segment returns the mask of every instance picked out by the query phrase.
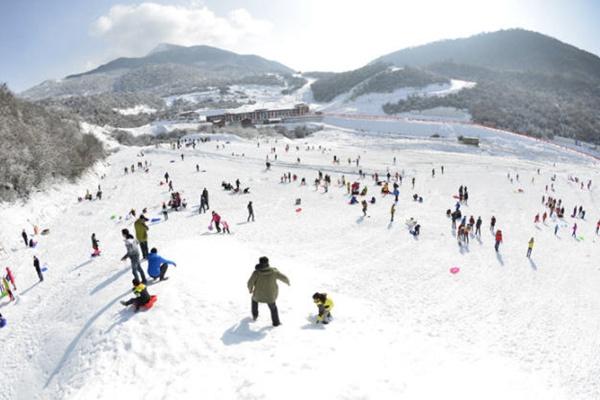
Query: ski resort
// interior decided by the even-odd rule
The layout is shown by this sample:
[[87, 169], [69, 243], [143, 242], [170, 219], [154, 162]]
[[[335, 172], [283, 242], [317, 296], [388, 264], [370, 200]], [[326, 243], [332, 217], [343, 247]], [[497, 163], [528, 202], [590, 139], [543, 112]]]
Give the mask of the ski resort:
[[[600, 7], [590, 2], [535, 4], [514, 1], [466, 2], [323, 2], [282, 0], [268, 7], [254, 2], [63, 1], [32, 6], [26, 2], [3, 2], [0, 11], [0, 125], [0, 400], [61, 400], [120, 399], [301, 400], [317, 398], [341, 400], [600, 400], [600, 113], [600, 49], [597, 42]], [[577, 30], [567, 29], [564, 21], [577, 22]]]

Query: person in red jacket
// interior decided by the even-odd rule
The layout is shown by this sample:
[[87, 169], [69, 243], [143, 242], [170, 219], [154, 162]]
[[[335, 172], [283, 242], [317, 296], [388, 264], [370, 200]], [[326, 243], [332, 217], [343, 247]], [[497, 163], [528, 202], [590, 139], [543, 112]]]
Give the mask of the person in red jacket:
[[502, 239], [502, 234], [501, 230], [497, 230], [495, 237], [495, 251], [498, 252], [500, 243], [502, 242], [503, 238]]
[[221, 231], [220, 223], [221, 219], [220, 215], [218, 214], [214, 211], [212, 211], [212, 214], [211, 227], [213, 222], [214, 223], [218, 233], [222, 232]]
[[16, 291], [17, 289], [15, 283], [15, 279], [13, 274], [9, 267], [6, 267], [6, 271], [7, 275], [6, 276], [8, 280], [12, 285], [14, 290]]

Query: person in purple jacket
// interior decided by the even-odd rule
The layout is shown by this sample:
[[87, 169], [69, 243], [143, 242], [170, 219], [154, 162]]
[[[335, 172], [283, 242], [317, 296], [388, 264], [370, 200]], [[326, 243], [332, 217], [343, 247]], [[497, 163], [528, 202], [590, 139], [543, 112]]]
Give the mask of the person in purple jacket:
[[157, 254], [157, 248], [152, 248], [148, 256], [148, 273], [154, 280], [158, 279], [161, 281], [169, 279], [165, 275], [167, 271], [169, 264], [175, 266], [177, 264], [169, 260], [163, 258]]

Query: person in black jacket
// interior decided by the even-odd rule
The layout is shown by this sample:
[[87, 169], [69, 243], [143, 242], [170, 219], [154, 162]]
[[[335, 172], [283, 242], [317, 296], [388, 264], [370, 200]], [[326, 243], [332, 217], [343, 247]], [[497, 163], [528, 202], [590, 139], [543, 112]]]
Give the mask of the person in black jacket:
[[146, 288], [146, 285], [142, 283], [136, 277], [131, 281], [134, 287], [132, 290], [136, 297], [134, 297], [126, 301], [121, 301], [121, 305], [128, 306], [135, 303], [135, 312], [139, 311], [140, 307], [148, 303], [152, 299]]
[[27, 233], [26, 233], [25, 229], [23, 229], [21, 234], [27, 248], [29, 246], [29, 242]]
[[247, 206], [248, 211], [248, 215], [247, 222], [249, 222], [251, 218], [253, 222], [255, 220], [252, 201], [250, 201]]
[[40, 283], [41, 282], [44, 280], [41, 269], [39, 259], [36, 257], [38, 256], [33, 256], [33, 264], [35, 268], [39, 278]]

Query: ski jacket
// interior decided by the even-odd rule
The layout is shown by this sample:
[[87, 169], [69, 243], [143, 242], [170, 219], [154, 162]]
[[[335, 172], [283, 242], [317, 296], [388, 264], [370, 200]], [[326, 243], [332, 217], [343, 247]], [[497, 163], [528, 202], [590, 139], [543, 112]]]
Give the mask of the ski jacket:
[[289, 279], [275, 268], [270, 267], [268, 264], [257, 264], [255, 270], [248, 281], [247, 285], [249, 291], [253, 294], [252, 299], [257, 302], [270, 304], [275, 303], [278, 296], [278, 290], [277, 279], [289, 285]]
[[176, 263], [169, 260], [163, 258], [156, 253], [149, 253], [148, 256], [148, 270], [147, 268], [148, 273], [151, 277], [155, 278], [160, 276], [160, 268], [162, 264], [168, 264], [176, 266]]
[[221, 218], [219, 214], [215, 213], [215, 215], [214, 213], [212, 217], [211, 224], [212, 222], [216, 223], [220, 223]]
[[138, 249], [136, 245], [137, 243], [132, 239], [125, 239], [125, 245], [127, 253], [126, 252], [126, 257], [130, 259], [133, 263], [135, 260], [139, 260], [140, 255]]
[[140, 217], [135, 221], [134, 226], [136, 235], [136, 239], [140, 242], [146, 242], [148, 239], [147, 232], [149, 228], [148, 227], [145, 223], [143, 219]]
[[502, 233], [501, 231], [497, 231], [495, 238], [496, 242], [502, 242]]
[[326, 312], [329, 312], [334, 306], [334, 304], [331, 298], [327, 297], [323, 303], [322, 301], [318, 299], [314, 301], [317, 306], [319, 310], [319, 313], [317, 317], [317, 321], [322, 321], [326, 314]]
[[534, 245], [534, 241], [532, 240], [531, 239], [528, 243], [528, 249], [533, 249]]
[[7, 276], [9, 281], [14, 285], [15, 283], [14, 277], [12, 273], [12, 272], [9, 267], [6, 267]]

